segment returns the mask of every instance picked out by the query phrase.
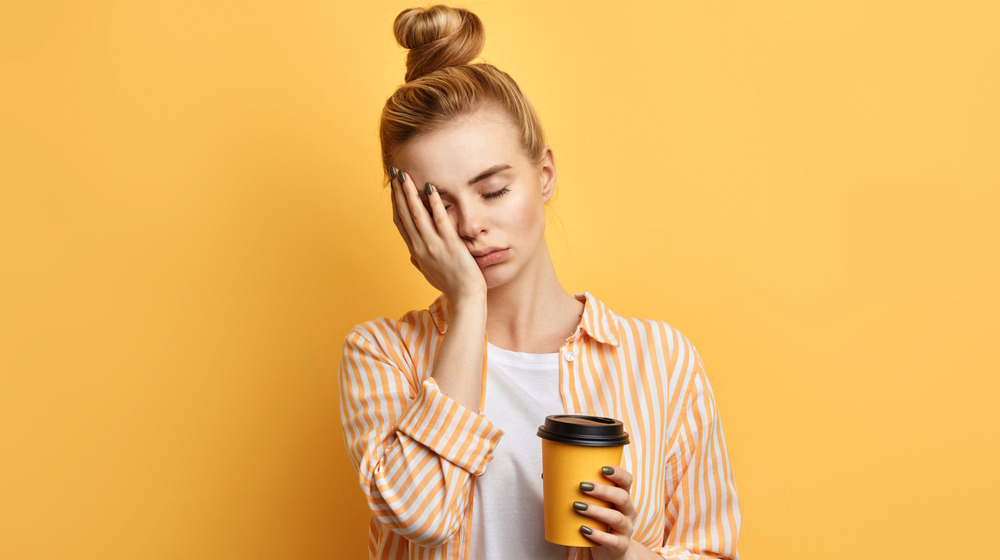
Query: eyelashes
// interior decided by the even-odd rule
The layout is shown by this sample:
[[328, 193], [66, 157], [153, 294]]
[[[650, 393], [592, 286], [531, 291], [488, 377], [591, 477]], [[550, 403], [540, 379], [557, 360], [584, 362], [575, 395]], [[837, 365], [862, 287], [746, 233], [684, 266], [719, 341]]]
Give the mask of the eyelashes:
[[502, 189], [488, 193], [483, 194], [482, 196], [484, 199], [488, 199], [497, 198], [503, 196], [509, 192], [509, 187], [503, 187]]
[[[510, 189], [508, 187], [504, 187], [498, 190], [486, 193], [479, 196], [484, 199], [495, 199], [503, 196], [509, 193]], [[451, 209], [452, 205], [444, 202], [444, 206], [446, 210]]]

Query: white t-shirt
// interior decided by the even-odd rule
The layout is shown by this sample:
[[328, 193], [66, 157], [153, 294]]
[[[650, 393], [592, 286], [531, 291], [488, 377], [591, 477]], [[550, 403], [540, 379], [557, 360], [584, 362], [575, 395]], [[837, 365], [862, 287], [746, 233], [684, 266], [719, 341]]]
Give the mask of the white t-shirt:
[[494, 456], [483, 475], [475, 479], [470, 557], [475, 560], [542, 559], [565, 559], [566, 547], [550, 543], [544, 539], [541, 441], [535, 434], [547, 415], [564, 413], [559, 390], [559, 353], [535, 354], [513, 352], [487, 344], [487, 370], [484, 415], [505, 433], [494, 451]]

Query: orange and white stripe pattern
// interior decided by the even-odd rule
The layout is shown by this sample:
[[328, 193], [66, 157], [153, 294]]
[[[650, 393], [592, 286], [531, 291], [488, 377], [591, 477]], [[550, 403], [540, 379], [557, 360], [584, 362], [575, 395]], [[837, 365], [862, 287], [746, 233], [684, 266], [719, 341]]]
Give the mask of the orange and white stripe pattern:
[[[712, 391], [697, 351], [681, 333], [663, 322], [617, 316], [590, 294], [580, 295], [586, 306], [578, 329], [560, 348], [560, 389], [565, 413], [621, 418], [631, 438], [621, 465], [633, 474], [632, 498], [638, 511], [633, 538], [665, 559], [738, 558], [736, 547], [740, 526], [739, 500]], [[449, 311], [446, 301], [441, 297], [427, 310], [411, 312], [397, 321], [379, 319], [355, 327], [347, 337], [340, 369], [341, 414], [350, 457], [372, 512], [369, 535], [370, 559], [467, 559], [473, 497], [473, 477], [483, 474], [503, 433], [483, 415], [462, 406], [442, 393], [431, 376], [436, 353], [446, 331]], [[567, 559], [590, 559], [589, 548], [568, 548]]]

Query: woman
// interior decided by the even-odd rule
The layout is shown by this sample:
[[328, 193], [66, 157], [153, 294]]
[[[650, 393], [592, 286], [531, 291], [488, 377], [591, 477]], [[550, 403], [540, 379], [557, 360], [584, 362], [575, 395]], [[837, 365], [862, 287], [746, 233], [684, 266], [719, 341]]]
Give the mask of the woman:
[[[379, 319], [355, 327], [346, 339], [341, 369], [341, 411], [350, 455], [372, 512], [369, 545], [371, 558], [735, 558], [740, 519], [736, 492], [713, 396], [700, 359], [689, 341], [666, 323], [617, 316], [591, 294], [571, 295], [559, 283], [544, 237], [545, 205], [555, 190], [556, 166], [534, 111], [511, 77], [489, 64], [471, 64], [485, 43], [481, 20], [466, 10], [440, 6], [402, 11], [393, 25], [397, 41], [408, 50], [406, 81], [386, 102], [381, 121], [382, 156], [391, 187], [394, 221], [415, 265], [442, 296], [425, 310], [411, 312], [397, 321]], [[546, 415], [560, 412], [620, 418], [631, 437], [621, 464], [604, 467], [604, 480], [580, 481], [585, 494], [612, 503], [611, 508], [580, 501], [565, 505], [581, 512], [581, 531], [598, 547], [568, 549], [543, 540], [540, 443], [534, 433]]]

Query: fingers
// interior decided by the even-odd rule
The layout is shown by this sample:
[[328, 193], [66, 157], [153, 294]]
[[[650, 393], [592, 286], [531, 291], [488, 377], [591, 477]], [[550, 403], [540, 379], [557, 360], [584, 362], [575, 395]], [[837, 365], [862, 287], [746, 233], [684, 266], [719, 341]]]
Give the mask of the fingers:
[[[584, 490], [584, 493], [609, 503], [614, 508], [626, 516], [634, 519], [637, 513], [630, 495], [632, 476], [628, 471], [615, 467], [604, 467], [604, 477], [615, 485], [599, 484], [592, 484], [593, 490]], [[611, 473], [607, 474], [610, 469]]]
[[425, 207], [412, 177], [400, 170], [397, 177], [408, 211], [410, 222], [414, 228], [409, 234], [412, 240], [416, 242], [416, 232], [422, 240], [433, 239], [433, 234], [437, 232], [431, 217], [428, 211]]
[[[630, 518], [617, 509], [613, 509], [583, 502], [575, 502], [574, 507], [580, 514], [595, 520], [596, 523], [590, 526], [601, 528], [609, 526], [612, 532], [623, 535], [631, 535], [633, 522]], [[586, 508], [582, 509], [584, 505]]]
[[586, 538], [607, 549], [611, 558], [625, 558], [632, 541], [630, 537], [625, 537], [624, 535], [606, 532], [599, 529], [585, 525], [581, 527], [581, 532]]
[[457, 230], [453, 225], [438, 191], [429, 183], [427, 183], [428, 187], [428, 202], [431, 209], [431, 215], [436, 229], [439, 235], [443, 238], [453, 237], [457, 239]]
[[394, 167], [390, 167], [393, 208], [393, 220], [409, 249], [411, 263], [419, 270], [427, 275], [423, 265], [428, 258], [438, 258], [458, 248], [463, 253], [467, 251], [455, 228], [440, 196], [436, 189], [428, 183], [424, 188], [426, 194], [426, 206], [412, 176]]
[[633, 480], [632, 474], [622, 468], [610, 466], [602, 467], [602, 473], [606, 479], [613, 483], [616, 486], [623, 489], [627, 492], [630, 492]]
[[413, 234], [417, 231], [412, 219], [412, 216], [401, 185], [402, 179], [402, 173], [391, 167], [390, 169], [393, 177], [390, 183], [392, 190], [391, 196], [393, 204], [393, 220], [400, 234], [403, 238], [411, 254], [413, 253]]
[[615, 532], [631, 534], [632, 521], [636, 516], [636, 511], [629, 494], [620, 488], [603, 485], [595, 485], [594, 490], [583, 493], [610, 504], [610, 508], [588, 503], [586, 508], [581, 510], [575, 503], [574, 505], [582, 514], [610, 525]]
[[[624, 554], [630, 545], [637, 511], [631, 499], [630, 493], [633, 475], [624, 469], [613, 467], [604, 467], [603, 472], [605, 479], [614, 485], [591, 483], [581, 488], [585, 494], [608, 503], [610, 507], [580, 502], [574, 503], [574, 508], [582, 515], [593, 519], [595, 523], [582, 526], [580, 531], [589, 539], [609, 549], [614, 558]], [[582, 488], [593, 488], [588, 491]]]

